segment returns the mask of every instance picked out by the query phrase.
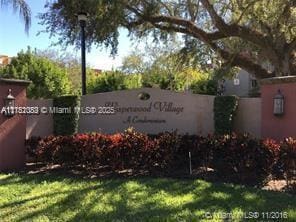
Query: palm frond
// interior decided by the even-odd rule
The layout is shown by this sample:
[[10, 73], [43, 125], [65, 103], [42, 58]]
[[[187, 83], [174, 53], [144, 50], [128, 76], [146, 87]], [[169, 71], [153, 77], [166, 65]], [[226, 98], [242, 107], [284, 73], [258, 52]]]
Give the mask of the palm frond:
[[26, 2], [25, 0], [0, 0], [0, 3], [1, 7], [8, 6], [12, 6], [14, 12], [16, 13], [17, 11], [19, 12], [19, 16], [21, 17], [25, 24], [25, 32], [28, 33], [31, 25], [31, 11], [29, 6]]

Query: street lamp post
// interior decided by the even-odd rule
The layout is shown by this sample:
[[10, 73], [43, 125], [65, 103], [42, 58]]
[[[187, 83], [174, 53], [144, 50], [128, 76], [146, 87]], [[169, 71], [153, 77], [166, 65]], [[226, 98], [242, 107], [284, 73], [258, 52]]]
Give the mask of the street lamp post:
[[82, 95], [86, 95], [86, 68], [85, 51], [85, 27], [87, 19], [87, 14], [83, 12], [82, 12], [78, 14], [78, 20], [80, 24], [81, 30], [81, 62], [82, 80]]

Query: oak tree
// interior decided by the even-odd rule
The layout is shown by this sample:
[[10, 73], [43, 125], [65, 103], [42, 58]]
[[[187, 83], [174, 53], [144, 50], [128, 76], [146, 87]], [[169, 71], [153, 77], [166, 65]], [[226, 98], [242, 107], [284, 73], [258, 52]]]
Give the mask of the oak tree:
[[111, 53], [115, 54], [118, 42], [119, 29], [123, 27], [129, 29], [131, 37], [141, 38], [148, 35], [152, 36], [157, 40], [167, 40], [170, 34], [179, 33], [183, 35], [185, 46], [189, 51], [198, 51], [198, 45], [201, 43], [217, 54], [222, 59], [225, 66], [231, 67], [236, 66], [244, 69], [253, 74], [258, 78], [288, 75], [296, 74], [296, 0], [290, 0], [120, 0], [116, 1], [110, 0], [87, 0], [83, 1], [75, 0], [57, 0], [46, 4], [47, 12], [40, 15], [42, 23], [51, 34], [60, 36], [60, 43], [66, 44], [75, 44], [79, 46], [79, 35], [80, 31], [76, 16], [78, 12], [83, 11], [89, 14], [86, 30], [87, 42], [89, 46], [93, 43], [100, 45], [102, 44], [111, 48]]

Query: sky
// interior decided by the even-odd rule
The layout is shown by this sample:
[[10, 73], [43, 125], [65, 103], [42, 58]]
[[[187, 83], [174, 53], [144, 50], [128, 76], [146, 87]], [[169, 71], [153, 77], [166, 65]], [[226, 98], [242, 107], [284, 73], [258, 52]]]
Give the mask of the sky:
[[[47, 49], [51, 49], [62, 50], [57, 46], [52, 48], [51, 44], [57, 40], [55, 39], [49, 39], [49, 33], [43, 33], [37, 36], [37, 33], [45, 29], [44, 27], [38, 24], [39, 20], [37, 17], [38, 13], [45, 12], [44, 5], [47, 0], [27, 0], [32, 12], [31, 21], [31, 27], [28, 36], [25, 32], [25, 28], [24, 23], [19, 16], [18, 12], [14, 13], [11, 6], [0, 8], [0, 55], [16, 56], [19, 51], [26, 50], [28, 46], [42, 50]], [[118, 68], [121, 64], [122, 58], [127, 55], [133, 50], [134, 46], [127, 36], [128, 32], [122, 29], [120, 32], [118, 54], [114, 59], [110, 56], [110, 52], [103, 48], [98, 48], [92, 47], [91, 51], [86, 54], [86, 61], [91, 67], [104, 70], [110, 70], [113, 68]], [[72, 47], [68, 47], [66, 50], [75, 56], [80, 57], [80, 50], [76, 50]]]

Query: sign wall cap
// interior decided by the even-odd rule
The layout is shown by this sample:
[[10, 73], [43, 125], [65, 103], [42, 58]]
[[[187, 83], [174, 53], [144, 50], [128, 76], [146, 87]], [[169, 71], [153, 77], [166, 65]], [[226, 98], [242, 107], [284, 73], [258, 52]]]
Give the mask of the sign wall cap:
[[288, 83], [292, 83], [296, 82], [296, 76], [279, 76], [281, 77], [276, 77], [261, 79], [260, 82], [261, 85], [267, 84], [271, 84]]
[[28, 84], [32, 83], [32, 81], [19, 79], [14, 79], [0, 78], [0, 83], [3, 83], [1, 82], [11, 84], [26, 85], [30, 85]]

